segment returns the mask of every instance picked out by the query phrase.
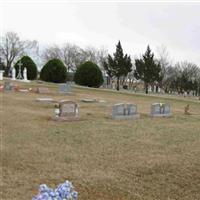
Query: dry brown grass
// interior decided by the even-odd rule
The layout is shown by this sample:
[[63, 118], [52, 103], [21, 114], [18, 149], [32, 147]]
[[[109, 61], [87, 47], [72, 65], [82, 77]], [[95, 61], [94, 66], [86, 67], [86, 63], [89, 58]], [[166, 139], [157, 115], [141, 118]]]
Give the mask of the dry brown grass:
[[[1, 127], [2, 131], [1, 144], [1, 153], [3, 172], [2, 200], [27, 200], [32, 198], [37, 192], [39, 184], [45, 183], [53, 187], [67, 179], [73, 182], [81, 200], [200, 200], [200, 115], [194, 115], [188, 116], [184, 115], [184, 107], [189, 101], [192, 112], [200, 114], [200, 103], [195, 100], [183, 100], [176, 98], [147, 97], [142, 95], [124, 94], [99, 90], [84, 89], [77, 87], [73, 89], [74, 94], [69, 96], [60, 95], [56, 93], [55, 86], [51, 83], [52, 95], [45, 95], [30, 93], [0, 93], [1, 105]], [[44, 104], [36, 102], [35, 98], [45, 96], [50, 96], [58, 100], [67, 99], [77, 101], [80, 106], [81, 121], [76, 122], [55, 122], [47, 119], [53, 115], [53, 104]], [[113, 104], [121, 102], [134, 102], [138, 105], [141, 118], [137, 120], [118, 121], [112, 120], [110, 116]], [[169, 102], [173, 109], [173, 117], [168, 119], [153, 119], [148, 117], [151, 102]], [[106, 100], [108, 103], [82, 103], [79, 99], [89, 97]], [[30, 86], [37, 87], [36, 83]]]

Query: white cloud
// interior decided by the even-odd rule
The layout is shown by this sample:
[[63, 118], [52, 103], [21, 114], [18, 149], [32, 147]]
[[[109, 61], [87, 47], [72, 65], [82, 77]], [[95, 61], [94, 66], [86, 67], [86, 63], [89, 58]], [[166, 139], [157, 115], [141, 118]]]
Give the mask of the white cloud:
[[200, 65], [200, 42], [199, 38], [200, 32], [200, 3], [194, 3], [192, 4], [186, 3], [118, 3], [112, 2], [108, 3], [104, 2], [93, 3], [89, 2], [85, 3], [76, 2], [76, 3], [61, 1], [8, 1], [4, 0], [1, 4], [1, 14], [0, 23], [2, 27], [0, 27], [3, 32], [10, 31], [14, 31], [20, 34], [24, 38], [35, 39], [44, 44], [55, 43], [59, 43], [71, 42], [81, 46], [85, 46], [92, 45], [98, 47], [104, 46], [108, 48], [111, 54], [115, 49], [116, 44], [120, 39], [125, 52], [134, 55], [143, 53], [146, 49], [147, 44], [150, 44], [153, 50], [156, 50], [156, 46], [163, 44], [168, 48], [171, 56], [175, 61], [182, 60], [186, 60], [194, 62]]

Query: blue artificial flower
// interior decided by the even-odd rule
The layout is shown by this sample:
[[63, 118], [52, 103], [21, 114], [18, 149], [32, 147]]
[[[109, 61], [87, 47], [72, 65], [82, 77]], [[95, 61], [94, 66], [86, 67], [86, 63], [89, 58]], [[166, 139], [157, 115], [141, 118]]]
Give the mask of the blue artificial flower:
[[74, 188], [71, 182], [67, 181], [66, 180], [63, 184], [59, 184], [57, 188], [54, 190], [50, 188], [46, 185], [44, 184], [40, 185], [39, 190], [39, 194], [31, 199], [34, 200], [77, 200], [78, 198], [78, 192], [74, 191]]

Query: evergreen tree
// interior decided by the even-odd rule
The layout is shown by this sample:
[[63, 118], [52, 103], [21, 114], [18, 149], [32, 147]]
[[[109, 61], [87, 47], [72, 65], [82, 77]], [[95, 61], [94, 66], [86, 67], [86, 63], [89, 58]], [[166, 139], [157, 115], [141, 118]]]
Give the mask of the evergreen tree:
[[105, 70], [110, 77], [116, 77], [117, 79], [117, 90], [119, 90], [119, 81], [121, 76], [127, 76], [128, 73], [132, 71], [132, 65], [130, 56], [129, 56], [126, 54], [124, 55], [122, 47], [120, 42], [120, 40], [116, 46], [116, 51], [113, 55], [113, 58], [110, 54], [109, 56], [108, 54], [107, 61], [105, 61], [103, 65]]
[[57, 59], [54, 59], [50, 60], [45, 64], [41, 70], [40, 75], [40, 79], [47, 82], [61, 83], [65, 83], [67, 78], [67, 70], [65, 66], [61, 60]]
[[99, 67], [94, 63], [90, 61], [88, 61], [80, 65], [77, 69], [75, 73], [74, 78], [75, 83], [81, 85], [91, 87], [95, 87], [97, 88], [101, 86], [103, 82], [103, 78], [102, 73]]
[[23, 72], [25, 67], [27, 70], [27, 76], [28, 80], [33, 80], [37, 78], [37, 74], [38, 72], [36, 64], [34, 62], [31, 57], [27, 56], [23, 56], [20, 60], [17, 61], [17, 63], [15, 63], [14, 67], [16, 70], [16, 74], [17, 76], [19, 71], [19, 67], [18, 65], [21, 60], [22, 65], [23, 63], [21, 70], [21, 75], [23, 78]]
[[134, 72], [134, 75], [137, 80], [139, 79], [144, 81], [146, 94], [148, 94], [148, 86], [156, 81], [160, 81], [161, 76], [160, 75], [161, 69], [160, 62], [156, 63], [154, 59], [154, 54], [152, 53], [150, 48], [148, 44], [145, 54], [144, 54], [141, 59], [135, 59], [135, 64], [136, 68]]

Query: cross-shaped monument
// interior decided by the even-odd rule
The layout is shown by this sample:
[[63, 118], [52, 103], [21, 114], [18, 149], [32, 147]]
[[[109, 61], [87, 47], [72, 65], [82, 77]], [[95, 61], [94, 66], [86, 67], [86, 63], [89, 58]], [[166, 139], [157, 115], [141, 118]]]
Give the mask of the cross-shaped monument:
[[21, 63], [21, 59], [18, 64], [19, 68], [18, 74], [16, 78], [19, 79], [23, 79], [22, 75], [21, 74], [21, 68], [23, 64]]

